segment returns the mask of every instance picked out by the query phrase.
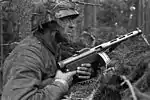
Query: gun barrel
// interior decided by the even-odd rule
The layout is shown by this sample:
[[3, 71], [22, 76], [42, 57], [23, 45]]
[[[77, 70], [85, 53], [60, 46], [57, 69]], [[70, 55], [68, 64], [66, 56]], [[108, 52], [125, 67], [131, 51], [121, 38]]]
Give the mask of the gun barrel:
[[119, 43], [129, 38], [142, 34], [142, 31], [139, 29], [135, 30], [137, 31], [133, 31], [127, 34], [121, 36], [108, 42], [104, 43], [93, 48], [94, 49], [96, 50], [100, 48], [101, 49], [102, 48], [106, 48], [110, 47], [110, 46], [115, 44], [118, 43]]
[[85, 52], [84, 52], [81, 54], [77, 55], [73, 55], [73, 56], [59, 62], [58, 63], [61, 68], [62, 68], [66, 65], [72, 62], [87, 56], [94, 53], [95, 52], [97, 51], [89, 50]]

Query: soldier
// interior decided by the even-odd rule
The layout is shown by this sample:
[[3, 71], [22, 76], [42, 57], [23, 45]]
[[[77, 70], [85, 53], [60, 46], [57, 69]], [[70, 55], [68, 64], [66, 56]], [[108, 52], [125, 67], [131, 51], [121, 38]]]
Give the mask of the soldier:
[[32, 24], [32, 35], [27, 37], [19, 43], [6, 59], [4, 63], [3, 70], [3, 85], [2, 100], [60, 100], [67, 92], [72, 82], [73, 78], [73, 76], [77, 74], [80, 79], [89, 79], [91, 75], [91, 64], [82, 64], [82, 65], [78, 67], [76, 71], [68, 72], [65, 73], [60, 70], [58, 64], [57, 66], [57, 62], [59, 59], [59, 46], [62, 42], [67, 41], [66, 35], [64, 31], [68, 25], [72, 25], [72, 20], [76, 18], [79, 14], [74, 8], [74, 7], [73, 3], [69, 2], [69, 0], [50, 0], [52, 1], [44, 0], [38, 0], [40, 1], [33, 2], [33, 11], [31, 20]]

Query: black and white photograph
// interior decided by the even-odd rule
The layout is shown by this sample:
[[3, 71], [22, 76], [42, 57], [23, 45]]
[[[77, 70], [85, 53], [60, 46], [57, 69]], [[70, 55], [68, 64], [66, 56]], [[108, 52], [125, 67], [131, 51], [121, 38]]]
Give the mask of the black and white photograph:
[[150, 0], [0, 0], [0, 100], [150, 100]]

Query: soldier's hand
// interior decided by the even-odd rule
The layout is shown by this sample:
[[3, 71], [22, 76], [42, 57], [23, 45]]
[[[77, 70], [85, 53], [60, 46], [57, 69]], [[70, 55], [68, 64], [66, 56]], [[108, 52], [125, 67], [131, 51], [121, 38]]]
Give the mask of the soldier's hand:
[[56, 73], [55, 79], [60, 79], [66, 81], [68, 84], [69, 85], [72, 83], [73, 77], [76, 73], [76, 71], [72, 71], [70, 72], [64, 73], [60, 70], [59, 69]]
[[77, 67], [77, 72], [78, 78], [83, 79], [89, 79], [91, 76], [92, 71], [91, 64], [87, 63], [83, 64], [80, 65], [82, 66]]

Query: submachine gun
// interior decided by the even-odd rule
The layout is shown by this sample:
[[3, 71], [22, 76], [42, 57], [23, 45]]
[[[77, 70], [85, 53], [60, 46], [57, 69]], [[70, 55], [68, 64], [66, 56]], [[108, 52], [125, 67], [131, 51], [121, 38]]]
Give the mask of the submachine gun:
[[106, 42], [94, 47], [89, 49], [86, 51], [82, 53], [76, 54], [66, 59], [59, 62], [58, 63], [61, 69], [66, 72], [76, 70], [78, 66], [79, 67], [82, 63], [92, 63], [96, 61], [100, 61], [98, 62], [104, 66], [107, 66], [110, 62], [111, 61], [109, 57], [105, 52], [106, 50], [111, 48], [116, 45], [119, 44], [124, 41], [128, 39], [129, 38], [142, 34], [142, 31], [140, 29], [136, 29], [136, 30], [121, 36], [110, 41]]

